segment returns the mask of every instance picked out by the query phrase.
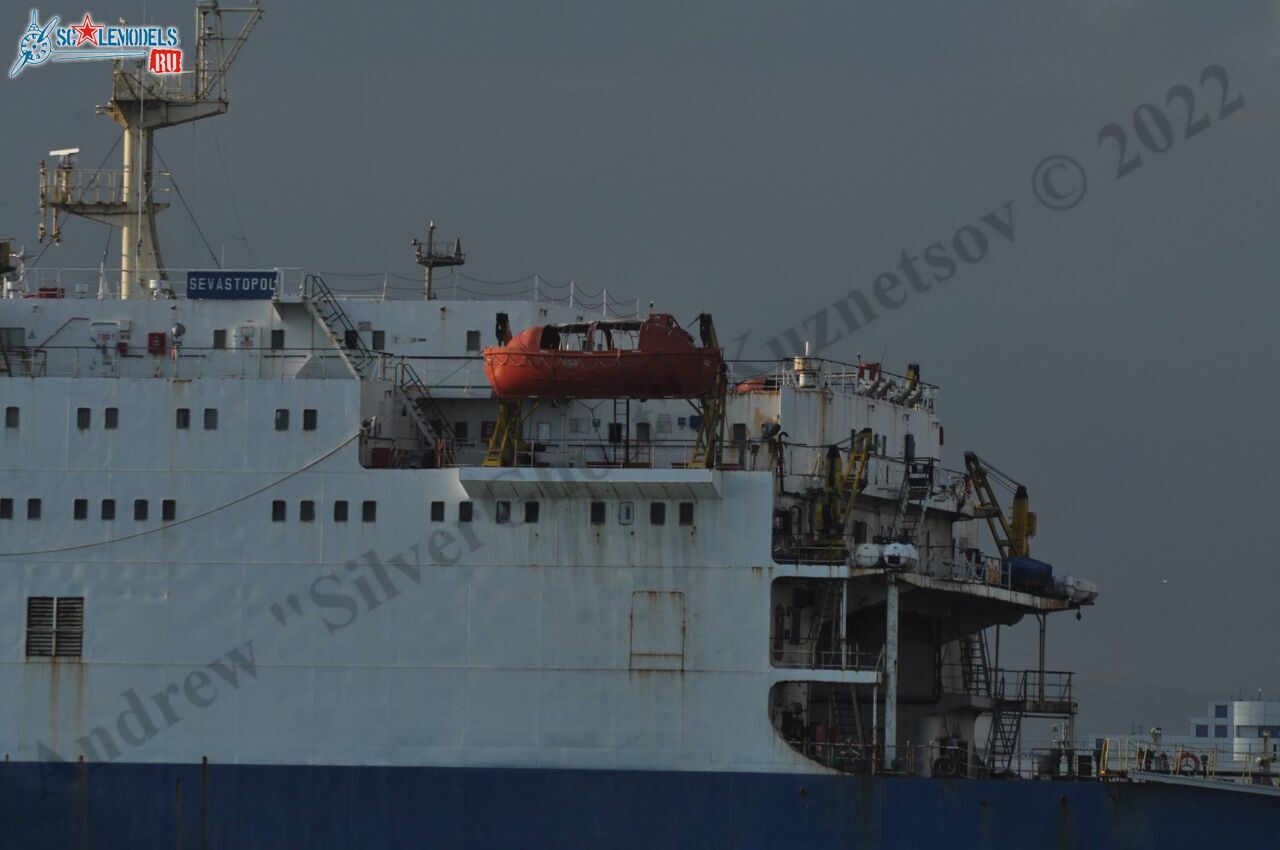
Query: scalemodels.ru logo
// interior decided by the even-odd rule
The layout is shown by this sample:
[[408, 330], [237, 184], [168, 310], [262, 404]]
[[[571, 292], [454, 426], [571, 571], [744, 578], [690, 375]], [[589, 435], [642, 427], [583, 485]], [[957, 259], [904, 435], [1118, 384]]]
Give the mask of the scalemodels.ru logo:
[[29, 26], [19, 39], [17, 58], [8, 73], [13, 79], [29, 66], [37, 66], [49, 61], [113, 60], [147, 58], [149, 70], [155, 74], [169, 74], [182, 72], [182, 53], [179, 47], [179, 32], [177, 27], [138, 27], [95, 23], [87, 11], [81, 23], [70, 26], [58, 27], [59, 17], [55, 15], [42, 25], [39, 21], [38, 10], [32, 8]]

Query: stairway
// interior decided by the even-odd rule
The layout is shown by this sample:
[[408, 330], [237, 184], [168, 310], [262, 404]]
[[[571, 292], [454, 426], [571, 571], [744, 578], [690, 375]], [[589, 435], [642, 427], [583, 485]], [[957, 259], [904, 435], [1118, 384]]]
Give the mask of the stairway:
[[991, 681], [984, 636], [982, 632], [975, 632], [960, 639], [962, 655], [961, 660], [966, 694], [991, 697]]
[[896, 539], [905, 543], [914, 543], [920, 527], [923, 523], [932, 491], [933, 473], [933, 466], [931, 462], [921, 462], [907, 461], [904, 466], [903, 477], [899, 497], [899, 512], [900, 522]]
[[992, 774], [1007, 772], [1011, 769], [1018, 747], [1020, 737], [1021, 715], [1015, 712], [1003, 712], [998, 707], [991, 720], [991, 732], [988, 748], [988, 765]]
[[[824, 649], [827, 653], [839, 651], [838, 639], [838, 620], [840, 613], [842, 595], [838, 583], [828, 582], [824, 588], [821, 598], [816, 606], [807, 639], [812, 654], [809, 666], [816, 668], [821, 667], [820, 646], [822, 627], [828, 623], [831, 627], [831, 639]], [[828, 658], [828, 664], [834, 659]]]
[[[333, 344], [357, 378], [364, 379], [379, 377], [378, 368], [383, 355], [368, 348], [330, 289], [318, 275], [310, 274], [305, 278], [304, 301], [308, 310], [327, 331]], [[427, 445], [436, 451], [436, 466], [447, 466], [453, 463], [453, 436], [445, 416], [433, 399], [428, 388], [410, 364], [402, 362], [396, 366], [394, 386], [397, 395]]]

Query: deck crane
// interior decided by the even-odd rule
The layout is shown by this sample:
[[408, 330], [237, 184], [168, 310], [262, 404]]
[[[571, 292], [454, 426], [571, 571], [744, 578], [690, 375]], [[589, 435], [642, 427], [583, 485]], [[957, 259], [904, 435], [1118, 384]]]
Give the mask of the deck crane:
[[[1027, 488], [1000, 471], [973, 452], [965, 452], [965, 465], [977, 502], [976, 515], [987, 520], [993, 538], [1002, 559], [1029, 557], [1029, 539], [1036, 535], [1037, 515], [1029, 510], [1029, 500]], [[997, 499], [990, 481], [993, 476], [1015, 491], [1010, 517], [1006, 516]]]
[[851, 529], [854, 505], [866, 482], [866, 471], [874, 446], [874, 435], [871, 429], [867, 428], [852, 435], [847, 463], [841, 463], [839, 448], [833, 444], [828, 451], [824, 481], [817, 518], [819, 535], [826, 545], [836, 548], [843, 548]]

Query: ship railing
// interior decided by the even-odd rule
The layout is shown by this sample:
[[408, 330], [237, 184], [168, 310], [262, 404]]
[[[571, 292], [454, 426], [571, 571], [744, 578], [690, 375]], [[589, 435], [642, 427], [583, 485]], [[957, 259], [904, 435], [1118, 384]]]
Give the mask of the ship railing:
[[[126, 202], [124, 191], [125, 174], [124, 170], [106, 170], [96, 171], [60, 168], [42, 170], [40, 190], [41, 197], [46, 203], [58, 205], [89, 204], [122, 204]], [[171, 187], [169, 182], [171, 175], [167, 172], [153, 172], [164, 181], [158, 181], [148, 190], [155, 201], [164, 202], [159, 196], [169, 193]]]
[[1029, 714], [1054, 715], [1074, 714], [1073, 689], [1073, 672], [1034, 669], [1012, 670], [1000, 668], [992, 671], [991, 685], [993, 698], [1007, 710]]
[[209, 378], [280, 379], [295, 377], [305, 369], [309, 378], [349, 378], [350, 374], [341, 355], [332, 349], [290, 348], [213, 348], [169, 345], [163, 350], [148, 353], [144, 334], [137, 342], [130, 340], [126, 351], [122, 354], [115, 340], [101, 345], [24, 347], [8, 351], [8, 373], [2, 372], [4, 364], [0, 361], [0, 373], [18, 377], [88, 377], [184, 379]]
[[1270, 766], [1262, 768], [1260, 758], [1265, 755], [1275, 758], [1275, 750], [1265, 754], [1260, 739], [1256, 745], [1215, 746], [1165, 741], [1160, 743], [1135, 736], [1100, 738], [1096, 748], [1100, 775], [1104, 778], [1124, 778], [1139, 774], [1151, 774], [1195, 777], [1255, 785], [1277, 786], [1277, 776]]
[[[865, 364], [855, 364], [809, 356], [808, 361], [816, 372], [816, 384], [838, 392], [887, 401], [903, 406], [933, 411], [938, 387], [921, 381], [910, 382], [907, 377]], [[775, 360], [766, 361], [738, 360], [730, 361], [732, 380], [734, 384], [761, 379], [765, 391], [775, 390], [781, 387], [799, 387], [800, 373], [793, 368], [793, 362], [790, 358], [780, 362]]]
[[778, 668], [836, 670], [882, 670], [884, 665], [884, 647], [865, 648], [853, 641], [831, 648], [818, 649], [816, 643], [807, 641], [802, 644], [787, 646], [782, 649], [773, 651], [771, 657], [772, 665]]

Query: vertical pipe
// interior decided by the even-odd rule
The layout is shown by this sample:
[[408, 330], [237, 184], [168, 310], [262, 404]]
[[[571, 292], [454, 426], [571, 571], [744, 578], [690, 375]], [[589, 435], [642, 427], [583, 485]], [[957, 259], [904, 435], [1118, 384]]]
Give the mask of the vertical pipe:
[[885, 707], [885, 760], [889, 767], [893, 770], [896, 756], [897, 726], [897, 680], [898, 668], [899, 608], [898, 589], [893, 573], [887, 573], [886, 624], [886, 684]]
[[1039, 678], [1038, 697], [1039, 701], [1043, 703], [1045, 699], [1045, 657], [1046, 629], [1047, 617], [1043, 614], [1039, 614], [1039, 654], [1038, 658], [1039, 666]]
[[121, 185], [121, 198], [125, 206], [125, 214], [121, 218], [120, 232], [121, 246], [120, 296], [123, 300], [132, 296], [132, 261], [134, 221], [130, 211], [135, 199], [134, 185], [135, 181], [135, 159], [137, 154], [133, 128], [126, 125], [123, 132], [123, 169]]

